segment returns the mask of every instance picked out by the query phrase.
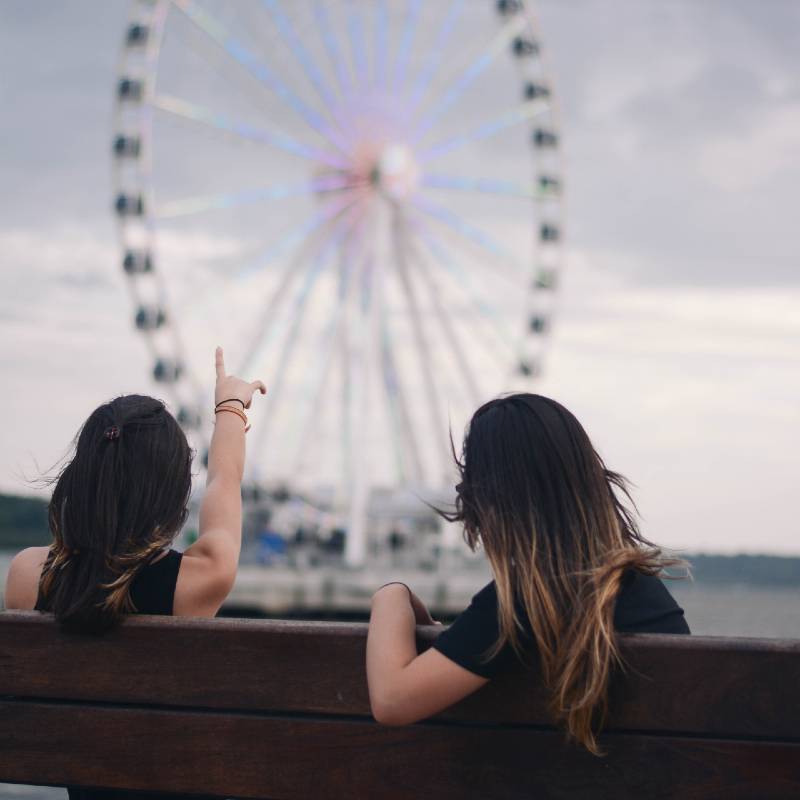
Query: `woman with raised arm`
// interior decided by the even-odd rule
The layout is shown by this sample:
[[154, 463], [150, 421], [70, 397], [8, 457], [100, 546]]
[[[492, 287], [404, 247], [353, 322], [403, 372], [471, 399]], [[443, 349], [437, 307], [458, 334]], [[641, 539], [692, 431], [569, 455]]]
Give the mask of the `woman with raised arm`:
[[683, 613], [658, 576], [666, 566], [684, 563], [666, 557], [640, 534], [633, 514], [620, 499], [630, 497], [624, 477], [607, 469], [577, 419], [559, 403], [537, 394], [516, 394], [485, 403], [472, 417], [463, 446], [455, 512], [443, 517], [463, 524], [466, 541], [472, 550], [482, 545], [495, 579], [474, 596], [471, 604], [423, 655], [417, 654], [414, 625], [434, 622], [422, 602], [404, 584], [388, 584], [374, 594], [367, 646], [367, 672], [372, 710], [377, 721], [392, 725], [407, 724], [431, 716], [479, 689], [517, 659], [536, 666], [549, 693], [551, 718], [566, 730], [568, 737], [600, 755], [596, 736], [605, 716], [609, 676], [620, 660], [615, 632], [690, 633]]
[[[182, 430], [162, 401], [139, 395], [121, 396], [93, 410], [76, 437], [73, 455], [56, 479], [49, 507], [49, 524], [53, 538], [51, 546], [25, 549], [13, 559], [6, 582], [5, 607], [52, 612], [62, 627], [70, 631], [100, 634], [109, 631], [128, 613], [214, 617], [233, 586], [240, 554], [242, 521], [241, 494], [248, 410], [254, 393], [267, 391], [262, 381], [247, 382], [225, 373], [222, 349], [216, 349], [215, 427], [209, 450], [207, 484], [200, 511], [199, 538], [182, 554], [170, 547], [185, 521], [191, 488], [192, 453]], [[69, 789], [70, 798], [115, 798], [113, 791]], [[140, 797], [139, 793], [120, 793], [126, 798]], [[151, 800], [158, 795], [141, 794]]]
[[229, 593], [236, 574], [241, 543], [241, 481], [244, 469], [246, 414], [255, 391], [266, 392], [262, 381], [247, 382], [225, 374], [223, 351], [216, 349], [215, 427], [209, 452], [207, 486], [200, 512], [200, 536], [183, 554], [169, 548], [186, 519], [191, 488], [192, 452], [180, 427], [161, 401], [141, 395], [121, 396], [95, 409], [77, 435], [74, 455], [57, 477], [49, 508], [49, 523], [53, 539], [51, 546], [27, 548], [13, 559], [7, 577], [5, 603], [8, 609], [34, 609], [52, 612], [65, 628], [81, 632], [101, 633], [115, 626], [126, 612], [183, 616], [214, 616]]

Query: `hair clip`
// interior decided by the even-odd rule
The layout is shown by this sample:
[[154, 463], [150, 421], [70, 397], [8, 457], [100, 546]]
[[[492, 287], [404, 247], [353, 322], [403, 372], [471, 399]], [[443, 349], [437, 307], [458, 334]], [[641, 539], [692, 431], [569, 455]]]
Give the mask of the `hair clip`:
[[109, 441], [115, 441], [119, 439], [120, 435], [120, 430], [118, 426], [114, 425], [106, 429], [104, 433], [104, 437]]

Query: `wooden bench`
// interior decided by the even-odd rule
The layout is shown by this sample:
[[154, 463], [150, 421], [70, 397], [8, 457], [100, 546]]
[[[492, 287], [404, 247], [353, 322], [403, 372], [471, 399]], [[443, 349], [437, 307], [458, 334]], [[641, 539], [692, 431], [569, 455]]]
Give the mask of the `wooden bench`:
[[[800, 798], [800, 641], [642, 635], [622, 637], [622, 649], [633, 669], [613, 684], [613, 714], [602, 742], [609, 755], [598, 759], [565, 742], [550, 724], [535, 677], [520, 668], [432, 721], [405, 728], [382, 728], [371, 720], [364, 671], [366, 625], [246, 620], [189, 620], [135, 617], [105, 639], [62, 635], [49, 617], [33, 613], [0, 613], [0, 781], [205, 793], [246, 798], [404, 799], [409, 798], [678, 798], [753, 799]], [[438, 635], [436, 629], [419, 629], [420, 644], [425, 647]]]

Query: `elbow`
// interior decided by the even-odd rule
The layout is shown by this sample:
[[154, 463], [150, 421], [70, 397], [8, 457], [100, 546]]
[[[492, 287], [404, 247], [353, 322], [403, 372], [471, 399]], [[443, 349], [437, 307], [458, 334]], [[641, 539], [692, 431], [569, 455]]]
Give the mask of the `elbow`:
[[405, 726], [417, 721], [417, 718], [412, 715], [409, 711], [408, 704], [399, 701], [390, 697], [377, 695], [379, 696], [370, 696], [370, 703], [372, 715], [376, 722], [384, 726], [395, 727]]
[[371, 706], [372, 714], [375, 721], [382, 725], [390, 727], [399, 727], [410, 724], [411, 720], [406, 719], [404, 715], [396, 708], [389, 704], [376, 703], [372, 702]]

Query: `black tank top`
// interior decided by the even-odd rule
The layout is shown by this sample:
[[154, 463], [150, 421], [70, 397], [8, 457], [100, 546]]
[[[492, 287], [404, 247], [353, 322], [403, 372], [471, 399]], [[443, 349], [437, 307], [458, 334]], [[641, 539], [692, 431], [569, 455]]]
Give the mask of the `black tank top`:
[[[140, 573], [134, 580], [131, 586], [131, 598], [137, 613], [151, 615], [162, 615], [169, 616], [173, 614], [174, 597], [178, 575], [182, 559], [182, 553], [171, 549], [162, 557], [144, 567]], [[42, 611], [42, 597], [38, 595], [35, 610]]]
[[[131, 598], [138, 614], [159, 615], [169, 616], [173, 614], [174, 597], [182, 556], [180, 552], [170, 549], [166, 555], [144, 567], [131, 586]], [[180, 798], [191, 800], [208, 800], [205, 795], [142, 792], [100, 789], [68, 788], [69, 800], [173, 800]]]
[[178, 575], [182, 559], [182, 553], [174, 550], [169, 550], [166, 555], [145, 567], [133, 582], [131, 588], [131, 599], [138, 614], [161, 615], [169, 616], [173, 614], [174, 597]]

